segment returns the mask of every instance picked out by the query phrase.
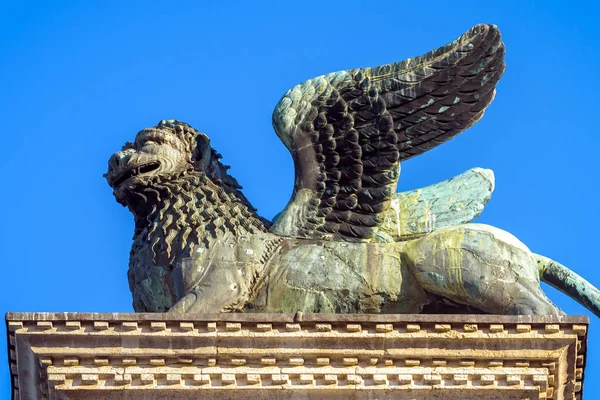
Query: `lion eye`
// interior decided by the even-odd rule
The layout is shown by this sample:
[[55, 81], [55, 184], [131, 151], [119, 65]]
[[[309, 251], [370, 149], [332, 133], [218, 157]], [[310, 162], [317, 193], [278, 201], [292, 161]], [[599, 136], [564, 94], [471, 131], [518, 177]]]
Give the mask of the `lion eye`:
[[149, 138], [149, 140], [155, 143], [160, 144], [164, 144], [165, 142], [164, 138], [161, 136], [153, 136]]
[[148, 138], [147, 138], [140, 144], [143, 146], [149, 144], [153, 144], [160, 145], [164, 144], [164, 142], [163, 138], [157, 136], [153, 136]]

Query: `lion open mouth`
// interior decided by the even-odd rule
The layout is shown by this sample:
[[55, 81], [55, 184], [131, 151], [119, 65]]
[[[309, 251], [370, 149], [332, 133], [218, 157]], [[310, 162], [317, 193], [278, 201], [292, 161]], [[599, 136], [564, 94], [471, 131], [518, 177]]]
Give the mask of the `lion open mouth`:
[[113, 187], [118, 187], [122, 183], [128, 179], [138, 175], [147, 173], [155, 170], [160, 167], [160, 162], [156, 161], [147, 163], [137, 167], [128, 169], [120, 173], [115, 179], [113, 183]]

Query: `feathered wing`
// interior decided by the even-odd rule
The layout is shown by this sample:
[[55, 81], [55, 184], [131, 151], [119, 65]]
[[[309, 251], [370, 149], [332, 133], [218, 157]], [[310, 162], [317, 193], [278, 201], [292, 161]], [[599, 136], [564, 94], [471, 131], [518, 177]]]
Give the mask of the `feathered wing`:
[[294, 160], [296, 177], [293, 196], [286, 208], [274, 222], [271, 231], [285, 236], [366, 241], [372, 240], [396, 190], [400, 162], [424, 152], [452, 138], [478, 121], [494, 97], [496, 84], [504, 71], [504, 49], [499, 30], [494, 25], [477, 25], [453, 42], [419, 57], [377, 67], [357, 69], [328, 74], [307, 81], [289, 90], [278, 103], [273, 114], [273, 125], [278, 135], [290, 151]]
[[473, 168], [463, 173], [447, 180], [422, 188], [394, 194], [390, 207], [383, 215], [383, 221], [376, 233], [382, 241], [393, 242], [409, 240], [423, 236], [443, 227], [453, 226], [469, 222], [479, 216], [492, 195], [494, 188], [494, 176], [493, 171], [480, 168]]

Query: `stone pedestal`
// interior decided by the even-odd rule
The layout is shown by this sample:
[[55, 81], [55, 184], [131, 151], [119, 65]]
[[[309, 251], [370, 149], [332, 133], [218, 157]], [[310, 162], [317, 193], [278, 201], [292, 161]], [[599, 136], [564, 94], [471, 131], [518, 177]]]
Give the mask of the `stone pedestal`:
[[588, 321], [585, 317], [553, 317], [457, 315], [337, 315], [315, 314], [98, 314], [76, 313], [8, 313], [6, 317], [14, 399], [278, 399], [282, 398], [325, 399], [581, 399]]

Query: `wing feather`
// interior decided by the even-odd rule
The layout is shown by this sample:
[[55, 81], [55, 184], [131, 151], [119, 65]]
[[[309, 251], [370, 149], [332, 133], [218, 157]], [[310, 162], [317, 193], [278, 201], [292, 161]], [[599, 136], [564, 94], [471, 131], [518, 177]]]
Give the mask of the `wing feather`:
[[273, 117], [274, 129], [293, 155], [296, 169], [296, 181], [292, 198], [271, 229], [282, 235], [311, 238], [332, 238], [364, 241], [373, 240], [394, 195], [399, 174], [399, 162], [420, 154], [445, 142], [471, 126], [480, 119], [495, 95], [495, 86], [504, 71], [504, 47], [498, 29], [492, 25], [477, 25], [456, 40], [422, 56], [376, 67], [336, 72], [309, 80], [289, 90], [277, 105]]

